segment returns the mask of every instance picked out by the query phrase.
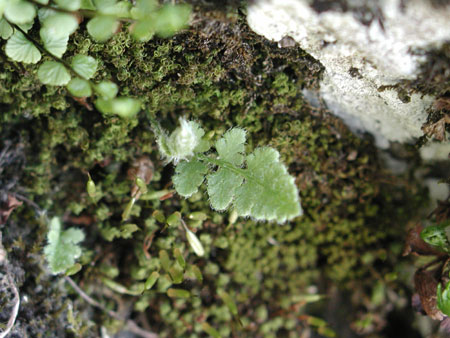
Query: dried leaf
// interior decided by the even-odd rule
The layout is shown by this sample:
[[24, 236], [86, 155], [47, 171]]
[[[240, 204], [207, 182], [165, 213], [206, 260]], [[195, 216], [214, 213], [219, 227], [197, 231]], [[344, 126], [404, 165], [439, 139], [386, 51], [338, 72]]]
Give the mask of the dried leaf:
[[148, 156], [142, 156], [133, 162], [132, 167], [128, 170], [127, 174], [129, 179], [135, 182], [131, 190], [131, 195], [137, 200], [139, 199], [142, 193], [142, 189], [138, 185], [136, 182], [136, 179], [140, 179], [147, 185], [149, 184], [153, 176], [154, 167], [153, 163]]
[[442, 110], [449, 110], [450, 112], [450, 98], [448, 97], [442, 97], [438, 99], [433, 103], [433, 109], [437, 111]]
[[403, 251], [403, 256], [406, 256], [410, 254], [416, 255], [435, 255], [439, 256], [444, 254], [443, 253], [434, 248], [430, 245], [423, 241], [420, 234], [424, 228], [420, 225], [419, 225], [411, 229], [410, 229], [406, 237], [405, 245]]
[[7, 199], [6, 206], [1, 206], [0, 209], [0, 225], [1, 225], [5, 224], [10, 215], [14, 209], [23, 204], [23, 202], [17, 200], [14, 196], [9, 194]]
[[434, 123], [430, 123], [423, 126], [422, 129], [428, 136], [432, 137], [434, 136], [437, 140], [442, 141], [446, 140], [445, 139], [445, 130], [446, 124], [450, 124], [450, 116], [448, 115], [444, 115], [440, 120]]
[[430, 318], [437, 320], [443, 320], [445, 317], [443, 313], [438, 309], [437, 304], [437, 287], [438, 281], [435, 276], [436, 270], [426, 270], [420, 269], [415, 272], [414, 279], [415, 288], [420, 298], [420, 301], [423, 309]]

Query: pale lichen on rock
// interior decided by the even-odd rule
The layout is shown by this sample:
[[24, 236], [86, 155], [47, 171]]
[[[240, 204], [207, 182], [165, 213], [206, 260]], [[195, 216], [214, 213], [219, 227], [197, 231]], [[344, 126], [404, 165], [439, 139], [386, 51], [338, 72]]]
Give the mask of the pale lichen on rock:
[[347, 124], [355, 129], [369, 132], [374, 135], [378, 146], [385, 148], [392, 141], [406, 142], [422, 135], [421, 128], [427, 116], [426, 111], [433, 101], [435, 97], [418, 93], [410, 93], [406, 99], [397, 93], [396, 86], [403, 80], [413, 80], [418, 76], [420, 64], [426, 62], [425, 51], [438, 48], [450, 38], [450, 5], [433, 6], [432, 1], [418, 0], [404, 2], [399, 0], [361, 1], [340, 1], [334, 2], [324, 1], [288, 0], [284, 1], [268, 0], [256, 0], [250, 3], [248, 10], [248, 23], [253, 30], [271, 40], [280, 41], [287, 36], [293, 38], [299, 46], [323, 64], [325, 71], [320, 87], [320, 94], [331, 111], [345, 120]]

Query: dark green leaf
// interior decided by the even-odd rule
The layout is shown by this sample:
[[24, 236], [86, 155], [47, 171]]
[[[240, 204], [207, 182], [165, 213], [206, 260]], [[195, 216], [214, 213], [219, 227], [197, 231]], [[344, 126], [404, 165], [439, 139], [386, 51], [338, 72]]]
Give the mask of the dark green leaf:
[[449, 240], [447, 236], [446, 230], [450, 225], [447, 223], [443, 223], [441, 224], [427, 227], [423, 229], [420, 235], [423, 240], [427, 243], [440, 249], [446, 252], [450, 252], [450, 245]]
[[180, 289], [169, 288], [167, 291], [167, 295], [172, 298], [189, 298], [190, 296], [190, 292], [186, 290]]

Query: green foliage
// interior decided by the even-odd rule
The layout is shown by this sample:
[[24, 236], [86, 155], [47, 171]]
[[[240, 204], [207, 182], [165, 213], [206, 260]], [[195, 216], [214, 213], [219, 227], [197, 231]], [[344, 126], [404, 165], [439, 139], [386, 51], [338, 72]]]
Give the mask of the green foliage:
[[179, 194], [184, 197], [189, 197], [198, 191], [198, 187], [202, 184], [205, 178], [205, 175], [208, 171], [208, 167], [203, 163], [197, 160], [193, 159], [190, 161], [183, 161], [178, 164], [175, 169], [175, 174], [173, 178], [173, 182], [176, 189]]
[[88, 81], [84, 79], [78, 78], [74, 78], [70, 80], [70, 81], [67, 85], [68, 90], [73, 96], [78, 97], [87, 97], [91, 95], [92, 94], [92, 90]]
[[[175, 188], [180, 195], [188, 197], [197, 192], [206, 174], [210, 169], [206, 164], [216, 166], [217, 170], [206, 176], [208, 184], [208, 192], [212, 208], [221, 211], [226, 209], [232, 204], [238, 215], [252, 217], [258, 220], [275, 220], [280, 223], [290, 220], [302, 214], [297, 190], [294, 179], [288, 173], [286, 168], [279, 160], [279, 154], [275, 149], [266, 147], [258, 148], [251, 154], [245, 157], [245, 130], [238, 128], [234, 128], [228, 131], [215, 144], [218, 156], [206, 156], [196, 152], [196, 147], [201, 143], [204, 132], [196, 123], [181, 120], [181, 126], [168, 137], [162, 132], [158, 132], [159, 127], [154, 128], [159, 135], [158, 143], [163, 154], [176, 163], [179, 159], [183, 159], [177, 166], [173, 180]], [[246, 162], [246, 168], [240, 167]]]
[[12, 23], [17, 24], [24, 24], [29, 22], [33, 20], [36, 15], [36, 9], [35, 5], [27, 1], [19, 0], [11, 0], [7, 1], [4, 9], [4, 15], [6, 19]]
[[52, 61], [47, 61], [41, 64], [38, 70], [38, 75], [37, 73], [39, 79], [42, 83], [50, 85], [59, 86], [68, 84], [71, 79], [70, 73], [68, 71], [64, 66], [64, 65], [58, 62]]
[[8, 39], [5, 49], [6, 55], [12, 59], [19, 62], [28, 63], [35, 63], [39, 62], [41, 58], [41, 54], [37, 48], [19, 31], [15, 31], [13, 35]]
[[186, 24], [189, 20], [191, 10], [189, 5], [172, 6], [167, 4], [160, 8], [160, 9], [156, 14], [154, 26], [154, 30], [159, 36], [164, 37], [170, 37], [178, 31], [186, 27]]
[[442, 286], [440, 282], [437, 286], [437, 306], [445, 315], [450, 316], [450, 282], [446, 285], [444, 290], [442, 290]]
[[4, 19], [0, 19], [0, 37], [3, 39], [9, 39], [13, 33], [13, 29], [9, 23]]
[[[97, 85], [90, 80], [94, 75], [97, 69], [98, 61], [92, 57], [83, 55], [75, 55], [69, 65], [65, 60], [61, 59], [68, 49], [69, 37], [79, 28], [78, 20], [84, 16], [83, 10], [89, 10], [92, 17], [86, 25], [87, 30], [91, 37], [100, 42], [105, 42], [117, 32], [121, 26], [121, 21], [131, 22], [130, 30], [137, 40], [148, 40], [155, 34], [165, 37], [171, 36], [188, 24], [191, 8], [185, 5], [169, 5], [159, 6], [154, 0], [146, 0], [138, 1], [135, 7], [125, 1], [98, 0], [93, 2], [89, 0], [78, 1], [56, 0], [50, 8], [47, 1], [16, 0], [8, 1], [3, 0], [0, 4], [0, 37], [8, 40], [5, 49], [7, 56], [15, 61], [34, 64], [40, 61], [43, 53], [51, 57], [53, 61], [45, 61], [38, 69], [37, 76], [43, 84], [58, 86], [67, 86], [68, 91], [75, 97], [83, 98], [98, 95], [95, 106], [104, 114], [115, 114], [127, 118], [133, 117], [140, 109], [140, 102], [136, 99], [126, 97], [116, 98], [117, 88], [113, 88], [104, 81]], [[40, 22], [39, 39], [32, 33], [28, 35], [27, 31], [33, 26], [36, 14]], [[70, 73], [82, 78], [72, 78]]]
[[131, 118], [135, 116], [139, 112], [141, 108], [141, 103], [139, 100], [127, 97], [118, 97], [109, 100], [107, 99], [100, 98], [95, 101], [95, 105], [98, 110], [106, 115], [113, 114], [117, 115], [124, 118]]
[[84, 234], [80, 229], [71, 228], [64, 230], [61, 229], [61, 224], [60, 219], [55, 217], [50, 222], [50, 228], [47, 237], [48, 243], [43, 250], [52, 273], [56, 274], [64, 272], [75, 264], [75, 260], [81, 256], [82, 251], [78, 244], [79, 243], [84, 240]]
[[44, 47], [46, 51], [55, 56], [59, 58], [66, 52], [68, 43], [69, 36], [67, 35], [58, 36], [51, 32], [51, 30], [44, 28], [40, 30], [40, 36]]
[[114, 17], [101, 15], [95, 17], [89, 21], [87, 25], [87, 29], [90, 35], [96, 40], [100, 42], [104, 42], [110, 38], [119, 27], [119, 23]]
[[450, 231], [450, 220], [436, 225], [429, 226], [423, 229], [420, 235], [423, 240], [427, 243], [445, 252], [450, 253], [450, 243], [449, 239]]
[[[315, 86], [322, 66], [298, 48], [281, 49], [251, 32], [242, 18], [236, 21], [232, 12], [226, 19], [199, 21], [193, 29], [167, 40], [156, 39], [145, 43], [136, 42], [126, 31], [126, 25], [105, 44], [95, 43], [82, 26], [70, 37], [67, 55], [69, 64], [73, 55], [90, 55], [98, 61], [98, 70], [92, 81], [98, 89], [101, 81], [114, 80], [111, 99], [117, 96], [117, 84], [121, 95], [135, 97], [169, 129], [179, 116], [187, 115], [209, 130], [201, 139], [215, 142], [233, 126], [239, 125], [247, 131], [246, 147], [249, 152], [259, 146], [270, 145], [280, 152], [280, 157], [295, 177], [300, 191], [303, 209], [310, 215], [281, 226], [273, 223], [259, 223], [235, 217], [236, 212], [218, 213], [211, 210], [209, 199], [201, 197], [208, 187], [203, 186], [186, 200], [175, 197], [158, 200], [172, 191], [169, 182], [173, 169], [159, 162], [154, 136], [148, 129], [144, 113], [133, 119], [121, 119], [113, 115], [103, 116], [75, 102], [62, 87], [44, 86], [32, 75], [36, 70], [35, 65], [19, 65], [5, 57], [0, 79], [2, 134], [7, 139], [8, 130], [19, 131], [27, 154], [26, 171], [21, 183], [29, 198], [45, 208], [74, 220], [96, 220], [88, 226], [90, 255], [85, 251], [80, 262], [87, 265], [96, 258], [95, 264], [75, 278], [91, 295], [109, 308], [115, 306], [109, 289], [98, 287], [99, 276], [105, 275], [134, 292], [152, 276], [158, 275], [151, 288], [136, 296], [117, 294], [112, 297], [134, 305], [130, 320], [145, 315], [158, 335], [170, 337], [203, 336], [203, 323], [208, 322], [223, 338], [233, 335], [275, 337], [291, 332], [302, 332], [308, 324], [297, 319], [298, 314], [316, 312], [309, 307], [294, 313], [286, 310], [297, 306], [298, 296], [309, 292], [318, 280], [351, 287], [367, 295], [362, 286], [373, 284], [373, 270], [378, 278], [391, 270], [395, 255], [392, 247], [405, 239], [402, 225], [413, 216], [417, 206], [424, 203], [411, 177], [394, 185], [382, 183], [391, 180], [379, 165], [374, 148], [347, 132], [337, 119], [310, 109], [298, 92], [300, 88]], [[42, 240], [35, 240], [36, 233], [45, 231], [38, 226], [28, 207], [16, 216], [37, 228], [22, 240], [14, 237], [19, 226], [3, 232], [4, 244], [15, 243], [10, 249], [35, 261], [27, 266], [26, 282], [21, 288], [28, 294], [36, 294], [36, 285], [45, 286], [38, 296], [54, 308], [43, 317], [34, 312], [36, 320], [18, 325], [41, 326], [42, 335], [56, 327], [71, 328], [58, 305], [72, 305], [60, 285], [41, 272]], [[133, 160], [147, 153], [155, 163], [155, 176], [149, 186], [149, 191], [131, 211], [130, 222], [140, 227], [128, 240], [116, 235], [110, 243], [104, 235], [121, 230], [121, 213], [130, 196], [131, 181], [127, 180], [126, 173]], [[188, 226], [202, 243], [206, 254], [200, 257], [193, 252], [181, 225], [166, 226], [165, 217], [153, 217], [157, 215], [168, 215], [181, 211]], [[109, 325], [102, 315], [95, 323], [86, 320], [83, 302], [75, 301], [73, 310], [77, 325], [68, 335], [84, 336], [81, 330], [89, 327], [95, 337], [100, 327]], [[226, 291], [238, 305], [243, 329], [236, 328], [228, 307], [218, 296], [218, 289]], [[186, 262], [183, 284], [174, 284], [171, 276], [179, 277], [179, 261], [174, 248], [179, 249]], [[95, 180], [97, 205], [90, 199], [85, 183], [87, 170]], [[167, 288], [188, 289], [193, 297], [168, 299]], [[157, 253], [162, 249], [167, 251], [170, 261], [167, 271], [162, 267]], [[214, 18], [217, 12], [201, 12], [200, 18]], [[373, 256], [373, 264], [367, 264], [357, 257]], [[206, 23], [215, 23], [208, 30], [196, 31]], [[36, 24], [29, 34], [39, 38]], [[347, 155], [357, 152], [356, 160], [348, 160]], [[20, 306], [28, 309], [33, 300]], [[40, 336], [36, 331], [28, 331], [31, 336]]]
[[110, 81], [102, 81], [96, 86], [96, 90], [100, 97], [104, 98], [105, 99], [112, 99], [116, 96], [118, 92], [118, 88], [116, 84]]
[[66, 38], [76, 31], [78, 27], [78, 23], [77, 18], [73, 15], [65, 13], [59, 13], [55, 11], [47, 9], [42, 9], [39, 11], [42, 28], [40, 31], [41, 39], [44, 32], [46, 36], [57, 38]]
[[186, 237], [190, 245], [198, 257], [199, 256], [203, 256], [205, 252], [204, 248], [201, 242], [195, 234], [187, 228], [186, 224], [182, 221], [183, 226], [186, 232]]
[[79, 75], [83, 77], [84, 79], [88, 80], [92, 78], [95, 74], [97, 70], [97, 66], [98, 64], [97, 60], [90, 56], [82, 55], [79, 54], [74, 56], [71, 62], [72, 69]]

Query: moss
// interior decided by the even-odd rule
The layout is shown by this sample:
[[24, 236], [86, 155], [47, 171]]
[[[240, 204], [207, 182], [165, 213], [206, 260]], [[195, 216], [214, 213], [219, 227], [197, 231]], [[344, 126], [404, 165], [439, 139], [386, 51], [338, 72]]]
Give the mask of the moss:
[[[78, 53], [89, 54], [101, 60], [95, 80], [111, 79], [119, 84], [121, 94], [140, 98], [146, 111], [131, 120], [103, 116], [72, 99], [63, 88], [43, 86], [35, 79], [35, 66], [23, 66], [4, 60], [5, 68], [0, 72], [1, 132], [11, 138], [14, 132], [20, 134], [26, 164], [17, 188], [52, 215], [64, 216], [66, 223], [81, 226], [88, 235], [84, 245], [88, 249], [81, 260], [85, 267], [75, 278], [108, 308], [115, 308], [111, 290], [101, 283], [101, 277], [108, 277], [129, 288], [145, 281], [152, 271], [159, 270], [162, 276], [153, 288], [136, 297], [117, 295], [117, 304], [134, 304], [135, 313], [144, 312], [152, 329], [164, 336], [203, 336], [202, 323], [206, 321], [224, 335], [271, 336], [301, 329], [305, 324], [295, 318], [305, 310], [287, 314], [289, 308], [295, 305], [292, 296], [306, 293], [307, 287], [332, 281], [346, 287], [372, 282], [374, 278], [391, 270], [394, 262], [385, 261], [387, 245], [401, 241], [404, 224], [422, 200], [412, 200], [411, 196], [422, 193], [413, 182], [392, 184], [392, 178], [380, 165], [373, 145], [352, 135], [338, 120], [309, 106], [303, 99], [300, 89], [317, 87], [323, 68], [318, 62], [297, 47], [281, 49], [251, 32], [245, 23], [241, 9], [205, 10], [206, 6], [197, 8], [195, 24], [188, 30], [170, 39], [156, 39], [146, 43], [136, 43], [124, 32], [117, 33], [107, 44], [94, 43], [82, 29], [73, 36], [68, 56]], [[133, 209], [131, 221], [139, 227], [131, 239], [120, 238], [123, 208], [129, 200], [132, 183], [127, 177], [127, 171], [135, 158], [146, 154], [155, 162], [155, 175], [150, 185], [152, 192], [170, 189], [173, 169], [160, 161], [146, 115], [153, 112], [164, 126], [171, 130], [181, 115], [196, 119], [217, 137], [233, 125], [240, 125], [249, 131], [248, 147], [268, 144], [278, 149], [300, 188], [305, 216], [287, 225], [261, 224], [242, 219], [230, 224], [231, 215], [213, 213], [201, 192], [184, 201], [176, 196], [163, 201], [142, 198]], [[37, 223], [28, 207], [13, 214], [11, 228], [3, 233], [8, 246], [22, 255], [32, 246], [36, 256], [27, 276], [27, 284], [48, 286], [52, 279], [40, 268], [43, 264], [38, 248], [44, 245], [45, 224]], [[82, 312], [89, 307], [73, 294], [74, 303], [56, 292], [56, 285], [48, 290], [34, 293], [48, 296], [48, 313], [62, 312], [77, 332], [95, 330], [102, 325], [118, 331], [121, 326], [96, 310], [89, 316], [97, 328], [81, 325]], [[175, 287], [190, 290], [193, 297], [186, 300], [168, 298], [165, 292], [171, 284], [171, 276], [161, 266], [159, 250], [166, 250], [172, 263], [174, 247], [182, 252], [189, 266], [196, 265], [204, 275], [201, 283], [188, 268], [183, 282]], [[202, 240], [206, 250], [205, 258], [196, 257], [188, 246], [183, 228], [167, 227], [151, 216], [155, 210], [167, 216], [178, 210], [184, 215], [202, 211], [206, 216], [205, 221], [189, 220], [188, 224]], [[216, 292], [220, 288], [226, 289], [238, 306], [242, 329]], [[85, 191], [88, 171], [98, 188], [97, 200], [93, 202]], [[59, 324], [51, 317], [29, 325], [38, 329], [48, 321], [49, 327], [66, 325], [66, 319]], [[14, 229], [25, 223], [29, 229], [18, 238]], [[370, 267], [363, 262], [364, 253], [374, 258]]]

